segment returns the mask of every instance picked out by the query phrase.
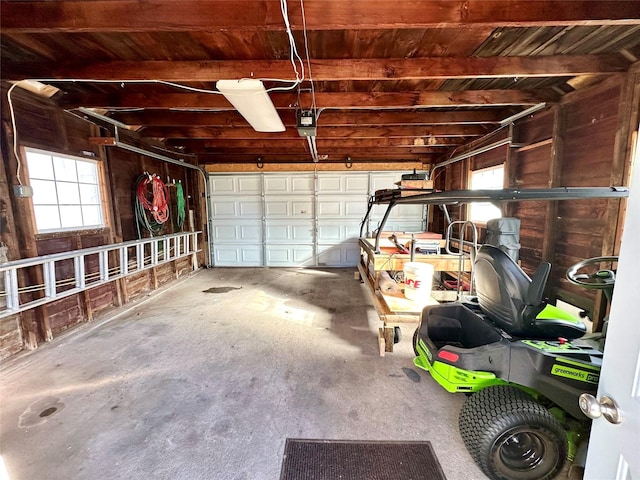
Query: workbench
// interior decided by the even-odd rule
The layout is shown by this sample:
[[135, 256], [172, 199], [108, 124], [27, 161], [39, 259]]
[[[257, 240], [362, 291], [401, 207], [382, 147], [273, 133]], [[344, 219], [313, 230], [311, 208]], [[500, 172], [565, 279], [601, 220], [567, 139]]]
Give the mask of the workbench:
[[470, 259], [466, 256], [443, 254], [414, 254], [412, 261], [411, 255], [398, 253], [395, 247], [381, 245], [379, 254], [375, 252], [372, 239], [362, 237], [359, 241], [361, 249], [361, 254], [358, 266], [358, 276], [367, 286], [377, 313], [383, 323], [378, 332], [378, 340], [381, 357], [387, 352], [393, 352], [394, 338], [400, 323], [418, 323], [424, 306], [437, 304], [441, 301], [456, 301], [456, 291], [447, 291], [433, 290], [430, 298], [426, 302], [421, 303], [408, 299], [401, 292], [404, 284], [399, 284], [398, 292], [383, 293], [380, 288], [380, 276], [382, 271], [403, 271], [405, 263], [412, 262], [428, 263], [434, 266], [434, 271], [438, 272], [449, 271], [456, 271], [460, 268], [464, 271], [470, 271], [471, 267]]

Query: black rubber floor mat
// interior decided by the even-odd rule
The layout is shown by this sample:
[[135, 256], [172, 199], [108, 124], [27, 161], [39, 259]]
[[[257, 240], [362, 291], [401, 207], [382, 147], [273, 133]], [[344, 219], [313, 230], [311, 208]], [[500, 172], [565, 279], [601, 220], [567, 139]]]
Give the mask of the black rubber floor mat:
[[288, 438], [286, 441], [280, 480], [447, 480], [429, 441], [420, 441], [398, 442], [294, 439]]

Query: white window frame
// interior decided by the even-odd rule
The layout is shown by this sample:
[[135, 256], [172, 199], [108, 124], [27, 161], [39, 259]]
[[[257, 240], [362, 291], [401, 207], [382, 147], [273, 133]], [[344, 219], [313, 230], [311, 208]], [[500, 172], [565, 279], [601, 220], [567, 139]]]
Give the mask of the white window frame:
[[[37, 233], [41, 234], [100, 229], [105, 228], [105, 218], [102, 194], [102, 173], [98, 161], [29, 147], [23, 149], [30, 184], [34, 191], [32, 199], [33, 217]], [[50, 168], [36, 169], [33, 155], [50, 156]], [[73, 161], [73, 167], [69, 170], [67, 179], [62, 174], [62, 169], [56, 169], [55, 161], [66, 160]], [[45, 218], [58, 220], [46, 225], [41, 224]], [[78, 169], [79, 165], [85, 169], [85, 176]], [[47, 196], [42, 195], [43, 190], [47, 191]]]
[[[500, 189], [504, 188], [504, 164], [500, 164], [495, 166], [470, 171], [469, 180], [469, 189], [474, 190], [485, 190]], [[488, 220], [495, 218], [501, 218], [502, 214], [501, 210], [490, 202], [472, 202], [468, 204], [467, 216], [468, 220], [476, 224], [486, 224]], [[485, 174], [491, 173], [492, 178], [497, 170], [502, 170], [502, 175], [499, 183], [487, 183], [486, 178], [481, 177], [489, 177]]]

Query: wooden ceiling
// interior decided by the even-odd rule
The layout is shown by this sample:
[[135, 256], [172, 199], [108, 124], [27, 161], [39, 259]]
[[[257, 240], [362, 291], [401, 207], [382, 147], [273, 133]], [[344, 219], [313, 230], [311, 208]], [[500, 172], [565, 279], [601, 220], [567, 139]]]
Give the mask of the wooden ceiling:
[[274, 91], [269, 94], [287, 128], [285, 133], [256, 133], [221, 95], [184, 89], [162, 82], [171, 82], [196, 89], [213, 90], [218, 79], [262, 78], [267, 88], [289, 85], [272, 79], [295, 79], [280, 0], [181, 0], [1, 1], [1, 78], [5, 81], [37, 79], [62, 90], [55, 98], [65, 109], [89, 108], [129, 126], [144, 137], [159, 139], [181, 151], [197, 154], [202, 164], [312, 162], [308, 141], [297, 134], [295, 110], [312, 106], [309, 64], [319, 116], [316, 140], [320, 162], [437, 162], [447, 158], [465, 144], [499, 128], [499, 121], [541, 102], [551, 103], [577, 88], [625, 72], [640, 56], [640, 1], [458, 0], [304, 0], [305, 31], [300, 0], [286, 1], [293, 37], [308, 74], [302, 84], [290, 91]]

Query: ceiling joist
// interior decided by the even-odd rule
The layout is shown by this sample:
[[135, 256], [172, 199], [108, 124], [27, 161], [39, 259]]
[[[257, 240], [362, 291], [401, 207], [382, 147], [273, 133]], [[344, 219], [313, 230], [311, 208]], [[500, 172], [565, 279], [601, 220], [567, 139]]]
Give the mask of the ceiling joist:
[[[318, 130], [318, 138], [376, 138], [445, 136], [450, 137], [469, 137], [485, 135], [489, 131], [481, 126], [467, 126], [463, 125], [443, 126], [435, 126], [389, 126], [367, 127], [325, 127]], [[222, 127], [153, 127], [145, 128], [139, 132], [143, 137], [166, 138], [201, 138], [238, 139], [269, 139], [280, 140], [289, 138], [293, 139], [300, 138], [297, 128], [288, 127], [285, 132], [271, 133], [259, 132], [248, 126], [230, 129]]]
[[[578, 0], [559, 1], [549, 0], [504, 1], [496, 0], [468, 1], [455, 0], [421, 1], [399, 1], [371, 0], [352, 2], [341, 0], [314, 0], [305, 2], [306, 25], [309, 30], [330, 30], [400, 28], [438, 28], [467, 25], [490, 26], [621, 25], [636, 24], [640, 5], [636, 0], [617, 1], [612, 9], [610, 1]], [[4, 31], [33, 33], [52, 32], [103, 32], [221, 30], [229, 29], [258, 30], [284, 30], [279, 0], [182, 0], [178, 6], [174, 0], [95, 0], [90, 2], [2, 1], [0, 11]], [[293, 29], [301, 29], [301, 11], [298, 2], [290, 2], [289, 15]]]
[[[511, 114], [501, 109], [492, 111], [463, 110], [453, 111], [334, 111], [330, 110], [321, 111], [317, 121], [318, 126], [369, 126], [402, 124], [403, 125], [465, 125], [496, 124]], [[238, 113], [234, 111], [210, 112], [201, 112], [144, 110], [132, 112], [116, 112], [110, 116], [115, 120], [130, 125], [159, 126], [218, 126], [231, 127], [246, 126], [246, 120]], [[295, 111], [289, 110], [279, 112], [283, 123], [288, 126], [296, 126]]]
[[[384, 92], [317, 92], [315, 96], [318, 108], [355, 109], [399, 109], [483, 106], [528, 106], [540, 103], [557, 101], [559, 96], [544, 90], [515, 90], [422, 91]], [[205, 109], [226, 110], [235, 110], [227, 100], [220, 95], [196, 93], [154, 94], [129, 94], [124, 87], [122, 95], [106, 95], [96, 94], [76, 95], [72, 94], [64, 96], [60, 101], [61, 105], [67, 108], [87, 107], [98, 108], [120, 108], [179, 109], [201, 110]], [[276, 108], [294, 110], [298, 101], [298, 96], [294, 93], [272, 92], [270, 96]], [[304, 92], [299, 99], [301, 105], [312, 105], [311, 95]]]
[[[439, 57], [417, 58], [328, 60], [310, 59], [314, 81], [357, 81], [483, 78], [576, 76], [581, 75], [623, 73], [629, 68], [630, 61], [621, 55], [560, 55], [556, 56], [468, 57]], [[5, 80], [21, 80], [27, 78], [46, 80], [64, 79], [68, 80], [127, 81], [213, 82], [222, 79], [263, 78], [275, 78], [290, 81], [296, 79], [290, 60], [210, 60], [206, 61], [149, 61], [139, 62], [117, 61], [78, 66], [24, 65], [24, 70], [11, 69], [2, 73]], [[51, 77], [41, 78], [35, 75], [43, 70], [51, 71]]]

